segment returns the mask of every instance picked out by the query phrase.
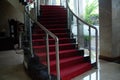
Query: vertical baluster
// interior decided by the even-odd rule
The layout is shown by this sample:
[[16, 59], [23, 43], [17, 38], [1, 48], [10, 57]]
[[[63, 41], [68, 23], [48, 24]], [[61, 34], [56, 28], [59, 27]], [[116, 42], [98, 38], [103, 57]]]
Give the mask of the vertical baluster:
[[37, 16], [40, 16], [40, 0], [37, 0]]
[[79, 24], [79, 20], [77, 19], [76, 23], [77, 21], [77, 43], [78, 43], [77, 47], [79, 50], [80, 46], [80, 30], [79, 26], [80, 28]]
[[99, 67], [99, 63], [98, 62], [99, 58], [98, 49], [98, 30], [96, 28], [96, 66], [97, 70]]
[[[28, 31], [29, 39], [30, 49], [32, 57], [34, 56], [33, 51], [32, 38], [32, 24], [31, 17], [30, 19], [28, 15], [28, 29], [29, 33]], [[30, 7], [28, 7], [28, 12], [30, 15]]]
[[37, 20], [37, 16], [38, 12], [36, 11], [38, 11], [37, 6], [37, 0], [35, 0], [34, 5], [34, 12], [36, 22]]
[[47, 58], [47, 62], [48, 70], [49, 80], [50, 78], [50, 62], [49, 49], [49, 37], [47, 33], [46, 34], [46, 48]]
[[90, 62], [91, 60], [91, 27], [89, 25], [89, 50]]
[[57, 80], [60, 80], [60, 65], [59, 52], [59, 39], [57, 37], [55, 41], [56, 49], [55, 48], [56, 52], [56, 66], [57, 76]]

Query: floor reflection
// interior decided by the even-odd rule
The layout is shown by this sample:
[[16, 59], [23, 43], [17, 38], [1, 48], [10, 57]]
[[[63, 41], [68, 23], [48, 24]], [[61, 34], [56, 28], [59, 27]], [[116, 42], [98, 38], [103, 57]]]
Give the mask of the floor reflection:
[[71, 80], [100, 80], [100, 76], [99, 78], [100, 74], [100, 73], [99, 69], [91, 69], [93, 70], [89, 71], [88, 72], [81, 75], [77, 77], [76, 77], [73, 79]]
[[120, 80], [119, 78], [120, 76], [120, 64], [115, 63], [111, 62], [107, 62], [107, 61], [100, 60], [99, 67], [98, 69], [94, 69], [94, 68], [91, 70], [87, 72], [86, 72], [83, 74], [72, 79], [73, 80]]

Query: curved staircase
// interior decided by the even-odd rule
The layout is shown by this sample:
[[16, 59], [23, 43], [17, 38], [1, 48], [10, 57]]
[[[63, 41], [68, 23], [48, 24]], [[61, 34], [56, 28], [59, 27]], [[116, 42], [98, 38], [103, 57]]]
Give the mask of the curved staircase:
[[[39, 16], [39, 22], [49, 30], [55, 34], [59, 39], [59, 47], [60, 65], [60, 72], [61, 80], [72, 80], [70, 79], [81, 74], [91, 69], [92, 67], [92, 66], [89, 60], [86, 60], [83, 53], [77, 49], [76, 48], [75, 43], [74, 45], [75, 41], [74, 39], [70, 39], [70, 34], [68, 29], [67, 28], [67, 11], [64, 7], [60, 6], [59, 6], [41, 5], [41, 16]], [[33, 32], [32, 36], [33, 40], [32, 39], [33, 45], [33, 49], [35, 53], [40, 59], [40, 63], [47, 65], [46, 64], [46, 52], [45, 43], [46, 43], [44, 39], [45, 34], [42, 30], [38, 29], [40, 28], [36, 26], [33, 28]], [[56, 76], [56, 63], [55, 46], [55, 41], [51, 38], [49, 38], [49, 44], [50, 52], [49, 51], [50, 58], [50, 73]]]

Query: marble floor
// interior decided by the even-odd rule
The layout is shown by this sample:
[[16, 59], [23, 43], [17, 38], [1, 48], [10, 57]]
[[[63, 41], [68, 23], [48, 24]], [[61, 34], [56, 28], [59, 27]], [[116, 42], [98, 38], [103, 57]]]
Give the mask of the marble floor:
[[[17, 54], [15, 50], [10, 50], [12, 51], [1, 51], [0, 54], [0, 80], [31, 80], [27, 74], [25, 73], [23, 65], [23, 54], [17, 51]], [[120, 64], [115, 63], [111, 62], [107, 62], [107, 61], [100, 60], [100, 62], [99, 69], [93, 69], [83, 74], [72, 79], [73, 80], [120, 80]]]

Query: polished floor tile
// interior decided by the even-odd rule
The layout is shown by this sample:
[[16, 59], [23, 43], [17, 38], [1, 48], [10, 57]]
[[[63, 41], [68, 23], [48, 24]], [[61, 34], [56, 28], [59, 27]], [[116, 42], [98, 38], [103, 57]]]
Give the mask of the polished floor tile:
[[[23, 54], [18, 51], [17, 50], [17, 54], [15, 50], [10, 50], [12, 51], [1, 51], [0, 54], [0, 80], [31, 80], [24, 70], [23, 63]], [[120, 64], [115, 63], [111, 62], [107, 62], [107, 61], [100, 60], [100, 62], [99, 69], [94, 69], [94, 68], [91, 70], [83, 74], [72, 79], [73, 80], [120, 80]], [[19, 53], [21, 54], [18, 54]]]
[[23, 54], [16, 54], [16, 51], [12, 50], [10, 51], [1, 51], [0, 54], [0, 80], [31, 80], [28, 76], [24, 70], [23, 63]]
[[118, 64], [114, 63], [101, 60], [100, 59], [99, 69], [93, 69], [83, 74], [72, 79], [73, 80], [120, 80], [120, 77], [119, 79], [120, 75], [120, 64]]

